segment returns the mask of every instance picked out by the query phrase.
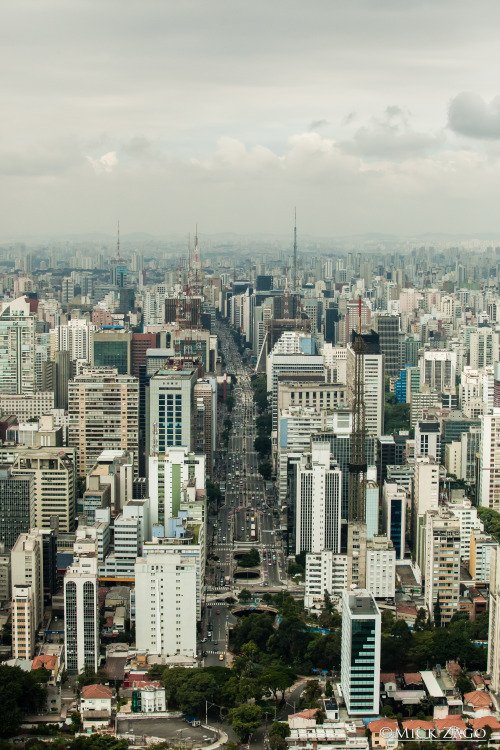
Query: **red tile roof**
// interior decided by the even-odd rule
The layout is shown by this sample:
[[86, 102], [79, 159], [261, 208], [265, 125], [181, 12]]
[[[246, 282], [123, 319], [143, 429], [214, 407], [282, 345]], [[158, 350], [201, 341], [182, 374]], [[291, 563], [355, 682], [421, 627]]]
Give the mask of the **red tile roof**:
[[35, 657], [32, 663], [32, 670], [35, 670], [43, 668], [47, 669], [48, 671], [52, 671], [56, 667], [57, 663], [57, 655], [42, 654]]
[[83, 686], [81, 693], [82, 698], [87, 699], [111, 699], [113, 695], [113, 691], [108, 687], [104, 685], [98, 684], [91, 684], [93, 685]]
[[487, 716], [473, 719], [472, 718], [469, 722], [473, 729], [482, 729], [489, 726], [492, 730], [500, 730], [500, 721], [494, 716]]
[[415, 719], [409, 719], [402, 722], [403, 729], [417, 730], [416, 729], [430, 730], [434, 729], [434, 722], [430, 721]]
[[404, 673], [403, 676], [404, 680], [406, 684], [422, 684], [423, 682], [422, 676], [421, 676], [420, 672], [416, 672], [412, 673]]
[[389, 729], [397, 732], [398, 726], [398, 722], [393, 719], [383, 718], [385, 719], [378, 719], [373, 721], [368, 724], [368, 729], [373, 733], [379, 733], [383, 729]]
[[481, 708], [488, 707], [492, 705], [492, 699], [486, 691], [482, 690], [476, 690], [464, 694], [464, 703], [468, 704], [474, 707]]
[[319, 709], [315, 708], [311, 709], [305, 709], [302, 711], [291, 715], [289, 718], [296, 718], [298, 717], [306, 719], [310, 719], [315, 718], [317, 713]]
[[442, 719], [436, 719], [434, 723], [435, 724], [435, 728], [439, 730], [439, 731], [447, 729], [456, 728], [462, 730], [466, 730], [466, 724], [460, 716], [448, 716]]

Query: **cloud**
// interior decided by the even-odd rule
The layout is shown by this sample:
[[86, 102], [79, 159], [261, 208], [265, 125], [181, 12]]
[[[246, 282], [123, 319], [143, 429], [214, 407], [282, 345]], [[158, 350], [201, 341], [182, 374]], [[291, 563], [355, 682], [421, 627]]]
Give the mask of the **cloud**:
[[477, 139], [500, 139], [500, 96], [497, 96], [488, 103], [479, 94], [472, 92], [461, 92], [454, 97], [449, 105], [448, 118], [448, 124], [451, 129], [458, 134]]
[[95, 159], [89, 156], [87, 158], [97, 174], [106, 173], [111, 173], [115, 169], [118, 164], [118, 160], [117, 156], [116, 151], [111, 151], [104, 154], [99, 158]]
[[325, 127], [329, 125], [330, 124], [328, 120], [326, 119], [319, 119], [311, 122], [308, 128], [308, 131], [316, 131]]
[[434, 151], [443, 145], [444, 139], [442, 135], [414, 130], [410, 123], [410, 112], [396, 105], [389, 105], [385, 110], [382, 117], [372, 119], [369, 125], [358, 128], [354, 133], [351, 141], [345, 141], [342, 145], [344, 150], [348, 153], [356, 154], [370, 159], [376, 158], [399, 161], [417, 156], [423, 156]]

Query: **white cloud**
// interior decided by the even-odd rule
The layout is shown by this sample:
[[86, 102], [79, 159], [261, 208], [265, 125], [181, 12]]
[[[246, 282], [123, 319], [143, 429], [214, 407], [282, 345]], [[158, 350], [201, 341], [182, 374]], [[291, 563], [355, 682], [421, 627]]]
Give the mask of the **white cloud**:
[[111, 151], [104, 154], [100, 157], [96, 159], [89, 156], [87, 158], [96, 173], [97, 174], [106, 173], [110, 173], [114, 171], [118, 164], [118, 160], [117, 156], [116, 151]]

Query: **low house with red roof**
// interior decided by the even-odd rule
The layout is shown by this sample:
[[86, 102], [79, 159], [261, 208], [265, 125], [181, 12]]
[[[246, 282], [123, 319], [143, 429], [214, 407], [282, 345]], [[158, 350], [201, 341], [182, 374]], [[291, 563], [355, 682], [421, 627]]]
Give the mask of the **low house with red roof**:
[[367, 726], [370, 733], [371, 748], [380, 748], [383, 750], [387, 750], [390, 748], [397, 748], [399, 740], [398, 739], [398, 732], [399, 726], [397, 720], [387, 718], [372, 720]]
[[487, 731], [491, 732], [490, 739], [490, 744], [500, 744], [500, 722], [497, 717], [490, 715], [469, 720], [469, 725], [475, 732], [482, 733], [483, 731], [487, 732]]
[[488, 691], [484, 690], [475, 690], [464, 694], [464, 713], [476, 717], [480, 717], [490, 715], [493, 705], [492, 699]]
[[80, 711], [84, 729], [98, 729], [108, 726], [112, 715], [112, 705], [114, 697], [114, 691], [106, 685], [98, 684], [94, 684], [82, 687], [80, 699]]
[[403, 678], [404, 684], [407, 689], [414, 689], [416, 690], [423, 689], [424, 683], [420, 672], [408, 672], [403, 674]]
[[316, 718], [319, 709], [315, 708], [311, 709], [305, 709], [297, 713], [288, 716], [288, 722], [290, 729], [297, 729], [317, 726], [316, 725]]
[[410, 719], [402, 721], [402, 729], [405, 734], [403, 735], [406, 739], [416, 741], [424, 740], [428, 739], [430, 733], [434, 731], [434, 722], [420, 719]]

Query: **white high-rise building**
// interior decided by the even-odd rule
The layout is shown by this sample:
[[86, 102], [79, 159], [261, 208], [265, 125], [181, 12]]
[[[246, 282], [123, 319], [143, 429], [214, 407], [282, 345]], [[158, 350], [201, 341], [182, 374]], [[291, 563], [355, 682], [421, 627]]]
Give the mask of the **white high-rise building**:
[[28, 533], [20, 535], [11, 551], [11, 579], [13, 591], [16, 586], [30, 586], [33, 608], [33, 622], [35, 630], [43, 622], [44, 604], [43, 561], [43, 540], [42, 533], [36, 529], [32, 529]]
[[431, 619], [436, 620], [436, 611], [439, 602], [441, 625], [447, 624], [458, 609], [460, 590], [460, 522], [454, 514], [447, 510], [441, 508], [436, 511], [428, 511], [425, 515], [425, 566], [423, 570], [425, 581], [425, 601]]
[[169, 519], [178, 515], [182, 498], [183, 489], [189, 482], [193, 482], [196, 490], [205, 490], [206, 484], [206, 456], [202, 454], [195, 454], [185, 447], [176, 448], [172, 447], [166, 452], [150, 456], [148, 460], [148, 479], [150, 502], [150, 517], [152, 526], [160, 526], [164, 528]]
[[366, 548], [366, 588], [376, 599], [383, 598], [394, 598], [395, 590], [396, 553], [392, 541], [385, 536], [381, 535], [377, 535], [372, 539], [367, 541]]
[[192, 558], [159, 552], [154, 552], [137, 559], [135, 567], [136, 650], [163, 657], [178, 655], [195, 659], [196, 654], [196, 561]]
[[421, 385], [426, 385], [430, 388], [438, 392], [447, 391], [455, 392], [455, 385], [457, 366], [457, 355], [455, 351], [441, 350], [430, 349], [425, 351], [419, 360], [421, 377]]
[[332, 600], [338, 600], [347, 586], [347, 556], [343, 554], [337, 554], [328, 549], [316, 553], [312, 552], [306, 555], [305, 587], [304, 608], [308, 610], [323, 609], [326, 591]]
[[488, 656], [487, 670], [491, 678], [491, 683], [490, 690], [495, 693], [500, 692], [500, 548], [496, 547], [492, 554], [490, 564], [489, 615]]
[[440, 465], [428, 457], [417, 460], [414, 467], [412, 515], [413, 545], [416, 555], [416, 560], [422, 572], [425, 564], [425, 515], [428, 510], [437, 510], [439, 503], [439, 487]]
[[439, 421], [435, 420], [420, 420], [416, 423], [415, 430], [415, 458], [418, 459], [428, 456], [439, 463], [441, 459], [441, 427]]
[[75, 557], [71, 566], [67, 569], [64, 580], [65, 652], [65, 662], [67, 671], [72, 674], [77, 674], [88, 668], [94, 672], [98, 670], [100, 645], [99, 634], [99, 613], [98, 608], [97, 545], [95, 539], [92, 544], [82, 540], [79, 551], [75, 544]]
[[146, 451], [151, 454], [163, 453], [171, 447], [183, 447], [191, 450], [193, 443], [193, 409], [194, 387], [197, 382], [197, 369], [161, 369], [150, 379], [146, 399], [146, 422], [149, 426], [146, 436]]
[[469, 354], [470, 366], [476, 369], [491, 365], [500, 360], [500, 333], [489, 326], [479, 326], [470, 332], [469, 345]]
[[36, 345], [36, 317], [31, 314], [29, 301], [24, 297], [20, 297], [15, 300], [0, 303], [0, 394], [33, 394], [36, 390], [35, 349]]
[[479, 476], [479, 505], [486, 507], [500, 512], [500, 407], [495, 407], [490, 414], [486, 414], [481, 417], [480, 461]]
[[450, 511], [459, 519], [460, 527], [460, 555], [463, 561], [470, 561], [471, 534], [474, 529], [480, 532], [484, 531], [484, 526], [478, 516], [476, 507], [472, 505], [471, 501], [464, 497], [455, 499], [452, 494], [451, 499], [447, 502], [446, 508]]
[[352, 716], [366, 716], [379, 713], [380, 693], [381, 618], [380, 611], [372, 594], [363, 588], [350, 591], [344, 591], [342, 597], [342, 632], [341, 655], [341, 687], [348, 714]]
[[296, 554], [303, 552], [320, 552], [326, 549], [336, 553], [340, 552], [340, 534], [342, 474], [332, 457], [329, 443], [312, 443], [311, 453], [305, 455], [297, 472], [296, 516], [296, 533], [295, 544]]
[[52, 353], [59, 351], [68, 351], [70, 355], [70, 360], [90, 363], [93, 346], [93, 336], [98, 327], [83, 318], [71, 319], [67, 324], [57, 326], [50, 332]]

